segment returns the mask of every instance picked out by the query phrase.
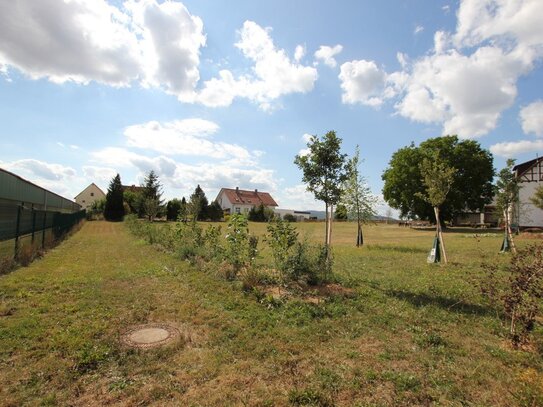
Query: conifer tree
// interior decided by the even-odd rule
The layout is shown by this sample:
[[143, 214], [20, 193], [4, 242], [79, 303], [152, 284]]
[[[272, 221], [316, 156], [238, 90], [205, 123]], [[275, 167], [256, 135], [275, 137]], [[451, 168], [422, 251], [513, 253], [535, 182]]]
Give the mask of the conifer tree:
[[123, 197], [123, 193], [120, 175], [118, 174], [111, 180], [106, 196], [106, 200], [104, 210], [104, 219], [111, 221], [119, 221], [123, 219], [124, 213]]

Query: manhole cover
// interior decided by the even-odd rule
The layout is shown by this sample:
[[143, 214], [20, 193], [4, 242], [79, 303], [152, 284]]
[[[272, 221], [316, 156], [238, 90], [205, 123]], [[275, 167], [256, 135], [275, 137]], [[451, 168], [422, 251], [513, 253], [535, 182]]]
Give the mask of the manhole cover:
[[170, 342], [179, 337], [179, 331], [175, 328], [168, 325], [160, 324], [148, 324], [135, 327], [126, 332], [122, 337], [122, 341], [129, 346], [139, 348], [149, 348], [163, 345]]

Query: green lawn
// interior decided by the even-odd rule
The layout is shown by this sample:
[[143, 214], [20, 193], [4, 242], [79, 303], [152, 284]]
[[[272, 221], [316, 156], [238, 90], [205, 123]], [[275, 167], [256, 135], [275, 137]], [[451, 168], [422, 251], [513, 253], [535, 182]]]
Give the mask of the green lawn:
[[[255, 295], [244, 293], [239, 282], [226, 282], [211, 272], [206, 273], [133, 237], [122, 223], [87, 222], [80, 231], [34, 263], [0, 278], [0, 405], [176, 405], [213, 406], [236, 405], [266, 406], [285, 405], [391, 406], [414, 405], [474, 406], [534, 406], [543, 404], [543, 331], [538, 326], [531, 349], [512, 351], [495, 311], [483, 301], [476, 286], [483, 273], [480, 266], [483, 261], [507, 261], [509, 255], [498, 255], [502, 236], [492, 233], [474, 236], [474, 231], [450, 231], [445, 236], [450, 262], [449, 266], [426, 265], [426, 257], [432, 243], [433, 233], [386, 225], [365, 227], [365, 247], [353, 248], [356, 226], [349, 223], [334, 224], [335, 271], [340, 282], [355, 291], [352, 297], [331, 297], [317, 304], [291, 299], [275, 307], [257, 302]], [[153, 350], [131, 350], [120, 345], [119, 336], [130, 327], [147, 322], [168, 322], [183, 331], [183, 338], [171, 346]], [[316, 241], [323, 240], [323, 223], [297, 224], [301, 233]], [[251, 232], [263, 235], [266, 225], [250, 224]], [[269, 254], [264, 248], [260, 262], [267, 263]], [[521, 246], [530, 242], [520, 239]]]

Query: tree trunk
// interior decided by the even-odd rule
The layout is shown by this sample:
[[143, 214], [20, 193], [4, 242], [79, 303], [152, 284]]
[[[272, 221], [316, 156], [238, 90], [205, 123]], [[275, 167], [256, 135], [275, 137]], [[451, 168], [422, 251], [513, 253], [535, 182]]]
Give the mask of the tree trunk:
[[331, 203], [330, 208], [330, 215], [328, 231], [328, 244], [330, 247], [331, 243], [332, 230], [333, 218], [333, 206]]
[[327, 201], [325, 204], [325, 245], [328, 246], [328, 237], [329, 221], [329, 217], [328, 211], [329, 207]]
[[504, 211], [505, 224], [506, 234], [510, 244], [512, 253], [516, 255], [516, 247], [513, 238], [513, 236], [510, 223], [509, 210], [505, 210], [507, 211]]
[[439, 240], [444, 263], [447, 264], [447, 259], [444, 241], [443, 238], [440, 219], [439, 214], [439, 209], [438, 207], [434, 207], [435, 216], [436, 220], [436, 224], [437, 232]]

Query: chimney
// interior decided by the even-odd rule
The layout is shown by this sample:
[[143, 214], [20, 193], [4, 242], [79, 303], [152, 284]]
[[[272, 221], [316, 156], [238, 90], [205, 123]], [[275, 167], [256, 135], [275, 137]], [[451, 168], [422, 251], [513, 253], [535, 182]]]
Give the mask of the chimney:
[[258, 193], [258, 191], [259, 190], [255, 189], [255, 193]]
[[236, 193], [239, 193], [239, 187], [236, 187]]

